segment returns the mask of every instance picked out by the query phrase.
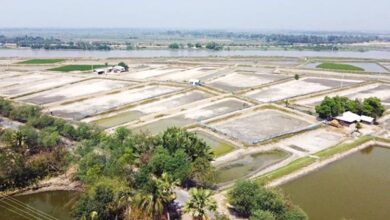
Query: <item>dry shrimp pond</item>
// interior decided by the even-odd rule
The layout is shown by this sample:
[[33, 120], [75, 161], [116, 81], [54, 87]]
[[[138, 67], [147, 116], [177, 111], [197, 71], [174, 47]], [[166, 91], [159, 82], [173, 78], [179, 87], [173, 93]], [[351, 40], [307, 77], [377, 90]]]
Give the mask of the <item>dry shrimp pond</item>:
[[219, 132], [224, 134], [230, 137], [238, 140], [242, 142], [250, 145], [255, 144], [261, 141], [284, 135], [290, 133], [297, 132], [309, 128], [311, 125], [311, 123], [307, 121], [299, 119], [297, 116], [293, 116], [278, 110], [274, 110], [266, 109], [247, 115], [242, 116], [237, 118], [233, 117], [230, 119], [222, 120], [214, 124], [208, 125]]
[[61, 102], [70, 99], [90, 95], [102, 92], [107, 92], [116, 89], [122, 88], [127, 86], [134, 85], [133, 83], [123, 81], [100, 79], [92, 79], [84, 81], [75, 83], [62, 87], [48, 91], [33, 94], [29, 96], [25, 96], [19, 99], [20, 100], [28, 102], [39, 105], [46, 104], [53, 102]]
[[135, 120], [141, 117], [149, 114], [161, 112], [184, 105], [191, 103], [210, 97], [211, 95], [207, 93], [200, 91], [191, 91], [185, 93], [174, 95], [170, 97], [160, 100], [156, 101], [146, 104], [137, 106], [122, 112], [93, 121], [96, 124], [104, 128], [109, 128], [130, 122]]
[[245, 95], [249, 97], [257, 100], [261, 102], [270, 102], [282, 100], [291, 98], [299, 96], [331, 89], [344, 87], [352, 85], [362, 81], [354, 80], [343, 80], [339, 79], [319, 78], [309, 77], [311, 78], [306, 78], [287, 82], [268, 87], [266, 87], [246, 93]]
[[[373, 83], [375, 84], [371, 84], [339, 92], [326, 94], [328, 96], [344, 96], [348, 97], [352, 99], [361, 99], [372, 97], [376, 97], [380, 98], [385, 107], [389, 108], [390, 106], [390, 84], [380, 83]], [[313, 98], [308, 99], [304, 99], [296, 102], [297, 104], [311, 106], [313, 107], [321, 102], [325, 95], [321, 95]]]
[[181, 89], [178, 87], [153, 85], [134, 89], [125, 90], [102, 96], [90, 98], [84, 100], [58, 106], [51, 107], [47, 110], [54, 114], [54, 115], [66, 118], [70, 118], [74, 120], [78, 120], [86, 117], [100, 113], [134, 102], [139, 101], [157, 96], [166, 94], [174, 92]]
[[140, 127], [136, 127], [136, 130], [143, 131], [147, 131], [153, 134], [157, 134], [162, 131], [169, 127], [174, 126], [182, 127], [198, 123], [205, 120], [221, 115], [233, 112], [247, 108], [249, 106], [246, 102], [236, 99], [226, 99], [213, 104], [205, 105], [207, 106], [195, 107], [194, 109], [188, 110], [183, 113], [169, 117], [161, 119], [151, 123], [144, 125]]

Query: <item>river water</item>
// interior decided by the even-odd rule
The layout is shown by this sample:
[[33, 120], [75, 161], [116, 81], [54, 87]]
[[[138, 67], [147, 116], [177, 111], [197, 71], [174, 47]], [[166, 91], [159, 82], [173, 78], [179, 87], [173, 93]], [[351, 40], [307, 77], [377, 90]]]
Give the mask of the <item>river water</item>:
[[315, 172], [282, 186], [282, 189], [289, 194], [294, 203], [300, 206], [309, 215], [310, 219], [321, 220], [336, 220], [343, 219], [366, 220], [379, 220], [390, 219], [390, 149], [381, 147], [370, 147], [347, 157]]
[[170, 50], [166, 49], [154, 50], [149, 49], [139, 50], [121, 50], [99, 51], [69, 50], [43, 50], [21, 49], [0, 49], [0, 57], [38, 58], [45, 58], [68, 57], [72, 58], [79, 57], [109, 58], [114, 57], [189, 57], [228, 56], [252, 56], [267, 57], [271, 56], [284, 57], [339, 57], [360, 58], [383, 59], [390, 59], [390, 51], [369, 51], [365, 52], [351, 51], [340, 51], [336, 52], [328, 51], [309, 51], [287, 50], [289, 51], [281, 50], [223, 50], [219, 51], [203, 50]]

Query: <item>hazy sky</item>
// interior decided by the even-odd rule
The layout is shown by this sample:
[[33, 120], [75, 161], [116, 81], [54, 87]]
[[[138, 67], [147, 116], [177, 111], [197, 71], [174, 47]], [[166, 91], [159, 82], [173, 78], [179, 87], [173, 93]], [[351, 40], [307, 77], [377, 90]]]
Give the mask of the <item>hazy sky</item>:
[[337, 30], [390, 31], [390, 0], [136, 0], [8, 0], [0, 0], [0, 27], [48, 27], [59, 28], [92, 27], [157, 28], [217, 29], [254, 29], [263, 30], [267, 29], [276, 30]]

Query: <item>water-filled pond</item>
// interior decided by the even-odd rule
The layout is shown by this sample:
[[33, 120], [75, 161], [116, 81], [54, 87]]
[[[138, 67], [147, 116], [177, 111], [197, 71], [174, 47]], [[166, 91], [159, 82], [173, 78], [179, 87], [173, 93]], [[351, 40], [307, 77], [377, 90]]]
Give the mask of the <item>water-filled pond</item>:
[[[388, 72], [387, 70], [378, 64], [377, 63], [373, 63], [355, 62], [347, 62], [343, 64], [347, 64], [362, 68], [364, 71], [371, 72], [377, 72], [384, 73]], [[306, 68], [313, 69], [319, 68], [317, 66], [321, 64], [320, 62], [312, 62], [314, 63], [309, 63], [303, 66]]]
[[217, 137], [200, 130], [195, 131], [198, 137], [205, 141], [211, 148], [215, 156], [218, 157], [228, 153], [234, 150], [235, 148], [234, 146], [218, 138]]
[[251, 154], [246, 155], [240, 158], [235, 160], [229, 161], [217, 167], [217, 173], [216, 175], [217, 183], [221, 184], [225, 183], [246, 177], [260, 170], [278, 162], [286, 158], [289, 154], [286, 152], [279, 150], [274, 150], [274, 151]]
[[136, 120], [145, 114], [139, 111], [127, 111], [115, 115], [97, 120], [92, 122], [100, 127], [105, 128], [110, 128], [116, 126], [118, 126], [122, 124]]
[[338, 219], [352, 219], [357, 220], [380, 219], [390, 219], [390, 213], [389, 209], [390, 201], [390, 149], [377, 146], [367, 148], [319, 170], [282, 186], [283, 190], [289, 194], [294, 203], [298, 205], [306, 211], [311, 219], [321, 220]]
[[7, 198], [7, 197], [0, 199], [0, 219], [5, 220], [16, 220], [39, 219], [55, 219], [68, 220], [72, 219], [70, 213], [72, 207], [80, 196], [80, 192], [68, 191], [55, 191], [51, 192], [45, 192], [28, 195], [24, 195]]

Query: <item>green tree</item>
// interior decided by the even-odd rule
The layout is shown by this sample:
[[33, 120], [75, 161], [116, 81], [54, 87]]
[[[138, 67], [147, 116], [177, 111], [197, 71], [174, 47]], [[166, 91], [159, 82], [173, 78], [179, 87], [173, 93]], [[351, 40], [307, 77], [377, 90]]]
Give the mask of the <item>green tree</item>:
[[385, 109], [383, 105], [382, 104], [380, 99], [376, 97], [372, 97], [364, 99], [363, 104], [362, 110], [362, 114], [372, 117], [375, 119], [376, 119], [382, 116], [385, 111]]
[[274, 215], [271, 213], [273, 212], [261, 210], [255, 210], [251, 216], [250, 216], [249, 220], [274, 220], [276, 219]]
[[135, 206], [146, 214], [150, 216], [155, 220], [160, 219], [164, 213], [168, 215], [167, 209], [167, 205], [171, 203], [176, 197], [175, 193], [173, 192], [173, 188], [178, 185], [178, 181], [172, 179], [168, 174], [164, 173], [160, 178], [152, 177], [150, 178], [151, 184], [147, 191], [144, 191], [137, 194], [134, 200]]
[[210, 147], [202, 140], [197, 137], [195, 133], [187, 132], [185, 129], [173, 127], [167, 129], [160, 137], [159, 144], [169, 151], [171, 154], [180, 149], [183, 149], [190, 158], [192, 162], [199, 158], [205, 158], [210, 161], [213, 159], [213, 154]]
[[210, 42], [206, 44], [206, 48], [212, 50], [222, 50], [223, 48], [223, 46], [215, 42]]
[[233, 188], [228, 194], [228, 200], [231, 205], [234, 206], [235, 210], [243, 216], [245, 217], [249, 217], [254, 209], [256, 208], [257, 199], [257, 195], [260, 194], [259, 186], [254, 182], [250, 181], [239, 181], [237, 182], [236, 182]]
[[295, 207], [285, 212], [284, 216], [283, 214], [284, 219], [289, 220], [308, 220], [309, 218], [305, 212], [300, 208], [299, 207]]
[[96, 212], [98, 219], [114, 219], [115, 215], [109, 207], [114, 203], [115, 199], [114, 192], [112, 188], [106, 185], [99, 185], [91, 191], [87, 193], [83, 196], [80, 199], [75, 205], [72, 212], [72, 216], [78, 219], [84, 218], [92, 220], [92, 216], [91, 213]]
[[210, 190], [204, 189], [193, 188], [189, 190], [190, 197], [189, 201], [185, 204], [184, 208], [184, 212], [189, 213], [197, 220], [208, 220], [209, 218], [208, 214], [206, 214], [210, 211], [216, 211], [217, 207], [216, 202], [212, 197], [213, 194]]
[[255, 215], [260, 215], [259, 211], [262, 211], [261, 216], [266, 215], [262, 212], [270, 212], [277, 219], [291, 219], [284, 216], [292, 216], [300, 212], [301, 210], [294, 206], [289, 201], [285, 199], [281, 193], [272, 189], [268, 189], [252, 181], [240, 181], [236, 183], [231, 191], [229, 191], [228, 196], [229, 203], [234, 206], [235, 210], [241, 215], [245, 217], [251, 217], [251, 219], [257, 219]]
[[195, 46], [197, 48], [202, 48], [202, 44], [200, 43], [196, 43]]
[[126, 71], [130, 70], [129, 69], [129, 67], [126, 63], [122, 62], [119, 62], [118, 65], [119, 66], [123, 67], [125, 70]]
[[301, 77], [297, 74], [294, 75], [295, 80], [299, 80], [300, 78]]
[[179, 49], [180, 47], [178, 43], [172, 43], [168, 45], [168, 48], [171, 49]]

